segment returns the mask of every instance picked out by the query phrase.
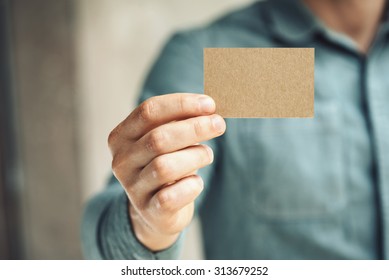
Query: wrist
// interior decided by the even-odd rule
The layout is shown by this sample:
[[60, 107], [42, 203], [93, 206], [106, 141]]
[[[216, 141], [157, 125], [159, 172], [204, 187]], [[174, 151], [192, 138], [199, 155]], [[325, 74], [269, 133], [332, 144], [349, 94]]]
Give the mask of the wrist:
[[177, 240], [180, 234], [178, 233], [171, 235], [167, 235], [158, 233], [153, 230], [143, 219], [129, 203], [128, 209], [134, 234], [137, 239], [140, 243], [151, 251], [155, 252], [164, 250], [168, 248], [174, 244]]

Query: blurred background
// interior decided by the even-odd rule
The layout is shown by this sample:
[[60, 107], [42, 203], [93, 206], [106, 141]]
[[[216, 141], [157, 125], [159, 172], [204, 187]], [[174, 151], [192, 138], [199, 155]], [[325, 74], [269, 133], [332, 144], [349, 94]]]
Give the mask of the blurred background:
[[[85, 201], [103, 188], [110, 173], [111, 158], [106, 141], [109, 132], [134, 108], [144, 77], [165, 41], [175, 31], [205, 24], [227, 12], [248, 3], [253, 0], [91, 0], [0, 0], [0, 259], [82, 259], [79, 237], [81, 217]], [[189, 230], [182, 259], [202, 259], [201, 238], [198, 233], [199, 224], [196, 220]]]

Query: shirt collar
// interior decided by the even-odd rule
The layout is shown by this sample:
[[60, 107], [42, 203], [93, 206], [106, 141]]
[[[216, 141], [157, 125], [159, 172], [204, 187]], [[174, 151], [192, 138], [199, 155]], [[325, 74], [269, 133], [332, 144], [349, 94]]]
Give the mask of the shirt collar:
[[383, 18], [382, 27], [388, 34], [389, 36], [389, 0], [386, 1], [386, 6], [384, 12]]
[[[320, 33], [323, 34], [333, 33], [333, 31], [329, 30], [309, 9], [301, 0], [268, 0], [269, 8], [269, 14], [271, 22], [272, 22], [271, 27], [274, 35], [280, 39], [286, 40], [290, 43], [305, 43], [312, 42], [315, 36]], [[386, 32], [389, 37], [389, 0], [387, 0], [383, 20], [381, 26], [382, 31]]]
[[324, 26], [305, 5], [301, 0], [268, 0], [269, 8], [269, 14], [271, 22], [272, 22], [271, 27], [274, 35], [291, 43], [308, 42], [312, 40], [316, 34], [324, 30]]

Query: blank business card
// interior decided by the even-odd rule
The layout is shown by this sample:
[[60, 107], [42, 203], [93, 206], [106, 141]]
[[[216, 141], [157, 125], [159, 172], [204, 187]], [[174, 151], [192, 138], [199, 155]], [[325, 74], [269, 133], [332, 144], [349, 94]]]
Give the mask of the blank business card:
[[314, 116], [314, 48], [204, 48], [204, 93], [210, 96], [216, 101], [216, 112], [225, 118], [310, 118]]

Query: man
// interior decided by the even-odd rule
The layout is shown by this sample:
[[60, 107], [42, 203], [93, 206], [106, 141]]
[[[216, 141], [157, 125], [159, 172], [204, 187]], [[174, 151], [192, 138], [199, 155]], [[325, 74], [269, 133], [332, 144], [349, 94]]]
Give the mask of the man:
[[[113, 157], [112, 167], [115, 176], [106, 190], [89, 203], [84, 217], [83, 232], [84, 251], [88, 258], [151, 259], [178, 258], [182, 233], [196, 211], [202, 220], [206, 257], [210, 259], [368, 259], [389, 258], [389, 37], [388, 6], [385, 0], [364, 1], [360, 0], [271, 0], [258, 2], [247, 8], [228, 15], [206, 27], [179, 34], [170, 40], [148, 76], [140, 99], [141, 105], [113, 130], [109, 137], [109, 144]], [[215, 113], [215, 105], [211, 98], [193, 93], [202, 92], [202, 51], [206, 47], [315, 47], [315, 119], [229, 119], [225, 121]], [[209, 140], [206, 145], [197, 143]]]

